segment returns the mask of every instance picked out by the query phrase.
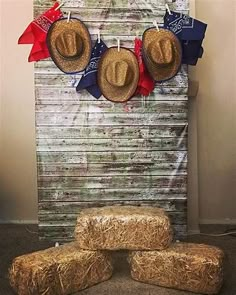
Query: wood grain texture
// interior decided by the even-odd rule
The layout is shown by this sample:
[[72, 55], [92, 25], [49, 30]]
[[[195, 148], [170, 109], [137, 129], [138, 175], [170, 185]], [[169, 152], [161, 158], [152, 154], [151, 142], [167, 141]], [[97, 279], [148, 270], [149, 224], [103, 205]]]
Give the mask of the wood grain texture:
[[172, 174], [174, 169], [176, 169], [176, 175], [185, 175], [187, 172], [187, 162], [181, 163], [165, 163], [161, 164], [155, 163], [138, 163], [130, 165], [130, 163], [90, 163], [82, 164], [79, 166], [76, 164], [68, 164], [66, 163], [62, 165], [60, 164], [38, 164], [38, 176], [62, 176], [64, 175], [68, 177], [71, 176], [79, 176], [86, 175], [90, 176], [109, 175], [153, 175], [168, 175]]
[[[125, 7], [121, 8], [115, 8], [117, 7], [107, 9], [107, 13], [108, 21], [103, 18], [106, 16], [106, 12], [104, 8], [100, 8], [98, 7], [94, 8], [80, 7], [78, 11], [78, 7], [73, 7], [67, 8], [65, 5], [63, 9], [66, 15], [70, 10], [73, 17], [77, 18], [81, 20], [86, 24], [90, 25], [91, 22], [95, 23], [99, 27], [104, 29], [104, 27], [101, 23], [105, 24], [106, 22], [111, 23], [117, 23], [121, 24], [128, 21], [129, 24], [135, 23], [147, 25], [151, 26], [153, 25], [152, 20], [155, 19], [161, 28], [163, 25], [163, 18], [164, 8], [163, 6], [158, 9], [156, 8], [152, 9], [148, 8], [144, 9], [133, 8], [130, 12], [130, 8]], [[35, 17], [40, 14], [46, 9], [39, 7], [35, 9]], [[106, 39], [107, 43], [110, 40], [115, 40], [108, 34]], [[96, 33], [91, 30], [92, 38], [95, 38]], [[183, 12], [188, 13], [188, 9], [184, 10], [180, 10]], [[118, 31], [118, 34], [124, 34], [122, 29], [122, 31]], [[141, 26], [138, 31], [140, 33]], [[126, 34], [121, 36], [127, 36]]]
[[[59, 70], [50, 58], [35, 64], [36, 128], [39, 208], [39, 238], [64, 242], [72, 240], [77, 215], [83, 208], [115, 205], [157, 206], [166, 210], [171, 218], [177, 239], [185, 236], [187, 220], [187, 171], [188, 99], [187, 95], [188, 85], [188, 68], [183, 64], [177, 76], [168, 81], [156, 84], [154, 91], [146, 98], [138, 96], [123, 104], [115, 104], [101, 97], [98, 101], [84, 90], [78, 93], [74, 90], [83, 73], [67, 76]], [[71, 11], [73, 17], [79, 18], [88, 26], [93, 44], [97, 37], [97, 29], [101, 30], [102, 37], [108, 46], [116, 46], [116, 38], [120, 37], [122, 46], [133, 49], [135, 36], [141, 36], [144, 30], [152, 25], [154, 19], [162, 26], [166, 0], [66, 0], [62, 11], [66, 14]], [[171, 9], [182, 12], [189, 13], [189, 0], [167, 0]], [[34, 0], [34, 16], [36, 17], [54, 4], [52, 0]]]
[[137, 163], [148, 163], [146, 164], [155, 163], [167, 163], [171, 162], [174, 163], [187, 162], [187, 151], [137, 151], [133, 152], [127, 151], [123, 152], [119, 151], [99, 152], [82, 152], [78, 151], [74, 152], [62, 152], [54, 151], [40, 152], [38, 151], [37, 155], [37, 159], [38, 163], [59, 163], [63, 164], [68, 163], [80, 164], [87, 163], [118, 163], [129, 162], [131, 165]]
[[41, 103], [37, 102], [36, 107], [36, 111], [46, 113], [50, 112], [55, 113], [69, 113], [73, 112], [82, 113], [92, 113], [96, 116], [96, 113], [124, 113], [125, 111], [129, 114], [133, 112], [138, 113], [154, 113], [158, 114], [163, 113], [186, 113], [187, 109], [187, 101], [148, 101], [144, 107], [141, 100], [131, 100], [124, 105], [122, 104], [115, 104], [107, 100], [103, 101], [94, 100], [92, 101], [82, 101], [78, 100], [72, 101], [56, 101], [46, 100]]
[[[71, 101], [75, 99], [89, 101], [93, 100], [86, 90], [81, 91], [79, 95], [75, 90], [75, 86], [77, 85], [78, 81], [72, 77], [74, 79], [72, 82], [70, 87], [61, 87], [61, 85], [51, 85], [46, 88], [42, 85], [37, 85], [35, 89], [35, 94], [37, 98], [37, 102], [42, 102], [45, 100], [67, 101]], [[173, 87], [165, 86], [164, 83], [159, 83], [153, 91], [147, 98], [138, 96], [132, 98], [132, 101], [141, 100], [144, 106], [147, 105], [149, 101], [156, 100], [183, 100], [183, 99], [187, 100], [187, 84], [183, 87], [177, 87], [179, 86]], [[99, 100], [106, 100], [102, 96]], [[123, 105], [128, 103], [128, 102]]]
[[186, 187], [186, 180], [187, 180], [185, 175], [162, 176], [150, 175], [146, 176], [138, 175], [123, 175], [121, 176], [117, 175], [107, 176], [109, 175], [97, 176], [85, 176], [74, 177], [70, 176], [69, 177], [65, 176], [40, 176], [38, 182], [38, 187], [41, 188], [76, 188], [89, 188], [87, 189], [98, 188], [102, 189], [105, 188], [111, 188], [118, 189], [122, 187], [131, 188], [143, 188], [156, 187], [160, 188], [163, 187], [167, 188], [178, 187]]
[[[39, 188], [39, 201], [41, 202], [45, 201], [60, 202], [60, 201], [67, 202], [73, 202], [78, 201], [78, 199], [82, 202], [97, 202], [98, 200], [103, 201], [115, 201], [119, 200], [124, 201], [151, 201], [168, 200], [168, 201], [180, 199], [186, 200], [187, 191], [185, 187], [172, 187], [171, 189], [164, 187], [153, 187], [151, 188], [118, 188], [120, 189], [110, 188], [106, 189], [76, 188], [61, 189], [57, 188], [54, 189], [50, 188]], [[52, 219], [55, 217], [51, 217]]]
[[84, 208], [99, 207], [117, 205], [121, 205], [119, 206], [126, 205], [145, 206], [151, 204], [155, 207], [160, 207], [164, 209], [168, 212], [173, 212], [177, 211], [181, 212], [182, 208], [186, 208], [186, 200], [182, 199], [170, 200], [166, 199], [164, 200], [160, 200], [150, 201], [146, 200], [136, 201], [122, 201], [124, 200], [104, 201], [99, 200], [92, 202], [68, 202], [70, 201], [65, 202], [59, 201], [61, 202], [41, 202], [39, 205], [40, 210], [40, 214], [47, 214], [49, 215], [54, 213], [57, 214], [70, 214], [72, 213], [76, 215]]
[[163, 125], [141, 126], [95, 126], [93, 127], [83, 126], [78, 127], [74, 126], [66, 126], [62, 129], [61, 127], [55, 126], [51, 126], [49, 129], [48, 126], [41, 126], [37, 127], [37, 139], [58, 139], [60, 138], [65, 139], [69, 138], [78, 139], [92, 138], [111, 139], [149, 139], [160, 138], [179, 137], [183, 137], [187, 136], [187, 125]]
[[136, 151], [137, 149], [141, 151], [162, 150], [187, 150], [187, 141], [185, 137], [180, 140], [174, 137], [172, 138], [148, 139], [89, 139], [91, 138], [83, 139], [41, 139], [37, 140], [38, 151], [48, 151], [52, 150], [57, 151], [78, 151], [76, 150], [85, 151], [95, 151], [93, 152], [102, 151], [109, 151], [113, 150], [120, 151]]
[[[110, 10], [116, 8], [120, 8], [118, 9], [125, 8], [143, 10], [149, 9], [152, 10], [156, 9], [160, 11], [160, 10], [165, 11], [165, 3], [168, 3], [170, 9], [183, 11], [189, 9], [189, 1], [185, 0], [147, 0], [149, 1], [143, 0], [87, 0], [67, 0], [65, 4], [64, 9], [66, 8], [70, 9], [74, 8], [78, 11], [82, 8], [91, 9], [93, 14], [93, 8], [99, 8], [103, 10], [105, 15], [103, 19], [107, 19], [109, 17], [106, 17]], [[42, 9], [47, 9], [47, 7], [51, 7], [53, 2], [52, 0], [34, 0], [34, 6], [35, 12], [38, 7], [44, 8]], [[107, 9], [108, 11], [104, 10]]]

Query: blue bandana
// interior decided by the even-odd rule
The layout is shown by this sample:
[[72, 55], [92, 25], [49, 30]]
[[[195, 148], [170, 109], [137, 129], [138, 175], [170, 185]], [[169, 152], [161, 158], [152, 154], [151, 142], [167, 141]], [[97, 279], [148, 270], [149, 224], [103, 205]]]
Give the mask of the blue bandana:
[[92, 95], [96, 98], [98, 99], [102, 94], [97, 83], [97, 77], [98, 63], [101, 56], [107, 49], [107, 46], [101, 39], [99, 44], [98, 40], [97, 40], [94, 47], [93, 48], [91, 58], [89, 63], [85, 70], [85, 72], [83, 75], [76, 88], [76, 92], [80, 90], [85, 89]]
[[192, 65], [196, 65], [198, 58], [201, 58], [203, 54], [202, 44], [207, 26], [207, 24], [195, 19], [188, 16], [184, 14], [171, 11], [171, 16], [167, 11], [164, 17], [164, 28], [168, 29], [174, 33], [179, 39], [182, 45], [182, 63]]

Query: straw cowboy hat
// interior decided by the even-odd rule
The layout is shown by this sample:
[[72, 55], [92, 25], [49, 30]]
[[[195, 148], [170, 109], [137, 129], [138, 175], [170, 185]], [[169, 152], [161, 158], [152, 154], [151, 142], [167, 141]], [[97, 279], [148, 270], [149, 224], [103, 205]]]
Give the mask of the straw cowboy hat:
[[57, 66], [60, 70], [66, 73], [75, 73], [84, 70], [88, 63], [90, 59], [91, 53], [91, 39], [88, 30], [84, 24], [80, 20], [76, 18], [71, 18], [68, 22], [67, 18], [63, 18], [53, 23], [49, 29], [47, 36], [47, 43], [50, 54], [52, 59]]
[[182, 50], [181, 45], [178, 39], [171, 31], [163, 29], [150, 28], [144, 32], [143, 37], [143, 55], [145, 63], [150, 74], [155, 81], [159, 82], [171, 79], [173, 77], [176, 75], [181, 65], [182, 55]]
[[98, 67], [98, 83], [102, 93], [108, 100], [115, 102], [124, 102], [128, 100], [132, 97], [136, 90], [138, 84], [139, 78], [139, 67], [137, 59], [133, 52], [128, 49], [123, 48], [111, 47], [103, 54], [100, 60]]

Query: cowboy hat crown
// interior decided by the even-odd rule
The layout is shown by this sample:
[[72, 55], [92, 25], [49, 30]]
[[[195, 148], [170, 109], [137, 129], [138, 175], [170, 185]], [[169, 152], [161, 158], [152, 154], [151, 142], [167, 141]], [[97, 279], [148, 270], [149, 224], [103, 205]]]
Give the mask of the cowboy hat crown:
[[147, 51], [150, 57], [153, 62], [154, 63], [159, 66], [164, 66], [162, 67], [168, 66], [172, 64], [174, 60], [174, 52], [172, 42], [171, 43], [170, 39], [164, 38], [163, 39], [157, 40], [155, 40], [152, 42], [150, 44]]
[[76, 59], [82, 54], [83, 50], [83, 41], [80, 36], [76, 31], [72, 30], [67, 30], [58, 35], [55, 42], [56, 48], [60, 55], [66, 59], [71, 60]]
[[113, 61], [107, 66], [106, 73], [106, 78], [109, 83], [115, 87], [122, 87], [130, 84], [132, 79], [132, 70], [127, 62], [123, 60], [119, 60], [121, 61]]

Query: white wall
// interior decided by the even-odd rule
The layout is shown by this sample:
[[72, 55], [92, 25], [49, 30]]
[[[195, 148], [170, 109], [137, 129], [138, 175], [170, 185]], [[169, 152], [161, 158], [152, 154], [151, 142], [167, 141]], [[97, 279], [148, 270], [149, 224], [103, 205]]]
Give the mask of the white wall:
[[[191, 103], [190, 115], [192, 123], [190, 140], [191, 154], [190, 162], [197, 164], [194, 155], [196, 144], [196, 129], [193, 123], [194, 116], [197, 116], [198, 128], [198, 171], [192, 168], [190, 176], [190, 185], [191, 199], [189, 203], [190, 223], [195, 226], [197, 222], [198, 191], [199, 189], [199, 214], [202, 222], [224, 222], [226, 218], [236, 219], [236, 174], [235, 170], [236, 164], [236, 118], [235, 114], [236, 108], [235, 77], [236, 59], [235, 55], [236, 51], [235, 43], [236, 39], [236, 0], [227, 0], [227, 6], [225, 0], [196, 0], [196, 16], [209, 24], [204, 45], [206, 53], [194, 71], [195, 78], [200, 81], [200, 92], [195, 102]], [[0, 79], [1, 83], [0, 116], [0, 159], [1, 163], [0, 170], [1, 199], [0, 214], [0, 219], [27, 220], [37, 220], [37, 196], [34, 118], [34, 110], [33, 65], [27, 62], [30, 45], [17, 45], [18, 38], [32, 18], [33, 12], [33, 0], [0, 0], [0, 52], [1, 64]], [[199, 185], [197, 186], [194, 176], [198, 174], [199, 178]]]
[[208, 24], [207, 34], [204, 44], [205, 51], [204, 58], [199, 63], [196, 69], [196, 76], [200, 83], [200, 90], [197, 98], [198, 116], [198, 154], [199, 198], [200, 221], [203, 223], [217, 223], [221, 222], [236, 223], [236, 90], [236, 0], [196, 0], [196, 16], [204, 21]]
[[36, 176], [35, 140], [34, 133], [34, 111], [33, 64], [27, 63], [27, 58], [30, 48], [28, 45], [17, 45], [17, 40], [20, 35], [33, 16], [32, 4], [33, 0], [0, 0], [0, 11], [1, 29], [0, 33], [2, 46], [1, 53], [1, 76], [0, 78], [2, 86], [1, 93], [1, 130], [0, 139], [2, 144], [1, 153], [1, 194], [0, 219], [37, 219], [37, 199]]

